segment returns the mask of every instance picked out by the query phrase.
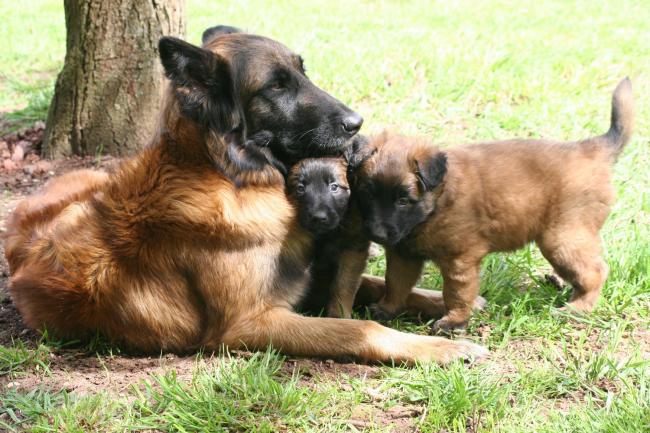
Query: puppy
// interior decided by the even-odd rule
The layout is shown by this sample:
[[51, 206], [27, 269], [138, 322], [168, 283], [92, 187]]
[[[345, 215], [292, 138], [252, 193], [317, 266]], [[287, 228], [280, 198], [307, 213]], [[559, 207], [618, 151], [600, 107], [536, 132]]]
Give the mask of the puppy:
[[574, 142], [555, 142], [543, 140], [513, 140], [456, 147], [442, 151], [425, 140], [387, 134], [381, 135], [371, 143], [377, 152], [363, 164], [358, 173], [357, 193], [365, 230], [373, 241], [385, 245], [387, 262], [386, 293], [374, 310], [382, 317], [395, 315], [404, 309], [410, 291], [420, 275], [425, 260], [432, 260], [439, 267], [443, 277], [444, 316], [433, 325], [434, 330], [447, 330], [464, 327], [471, 315], [473, 304], [478, 295], [480, 262], [488, 253], [515, 250], [534, 240], [559, 275], [573, 285], [573, 293], [568, 306], [576, 310], [589, 311], [594, 307], [609, 270], [602, 257], [599, 233], [615, 197], [611, 181], [612, 165], [631, 136], [634, 113], [630, 80], [626, 78], [617, 86], [612, 99], [611, 127], [605, 135]]
[[[314, 238], [313, 250], [311, 258], [309, 288], [298, 310], [316, 315], [324, 310], [328, 317], [350, 318], [354, 306], [367, 306], [380, 300], [385, 295], [385, 285], [383, 279], [367, 275], [362, 275], [368, 258], [370, 239], [362, 230], [362, 221], [354, 190], [355, 171], [369, 154], [363, 141], [356, 140], [351, 149], [340, 158], [315, 158], [305, 159], [293, 166], [288, 176], [287, 189], [292, 201], [298, 210], [299, 222]], [[428, 319], [439, 316], [444, 307], [442, 292], [413, 288], [406, 301], [408, 314]], [[486, 302], [480, 296], [476, 301], [479, 308]]]
[[358, 148], [364, 144], [357, 141], [350, 151], [340, 158], [313, 158], [305, 159], [294, 165], [289, 174], [287, 183], [288, 193], [298, 212], [298, 218], [302, 227], [314, 236], [309, 289], [300, 307], [303, 312], [318, 313], [324, 310], [329, 317], [337, 317], [350, 318], [355, 297], [368, 256], [370, 241], [361, 231], [361, 221], [358, 209], [351, 197], [350, 184], [348, 178], [358, 166], [362, 151]]

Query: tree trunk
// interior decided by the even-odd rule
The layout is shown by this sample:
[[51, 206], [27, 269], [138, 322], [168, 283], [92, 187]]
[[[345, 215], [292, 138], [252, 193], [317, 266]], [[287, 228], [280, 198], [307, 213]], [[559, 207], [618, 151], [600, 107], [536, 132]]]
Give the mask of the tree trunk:
[[79, 155], [94, 155], [105, 153], [121, 156], [131, 154], [150, 140], [156, 126], [164, 81], [162, 68], [158, 59], [158, 39], [165, 35], [182, 36], [185, 30], [184, 11], [184, 0], [64, 0], [67, 37], [67, 49], [64, 67], [58, 77], [52, 102], [49, 109], [42, 153], [49, 157], [74, 154]]

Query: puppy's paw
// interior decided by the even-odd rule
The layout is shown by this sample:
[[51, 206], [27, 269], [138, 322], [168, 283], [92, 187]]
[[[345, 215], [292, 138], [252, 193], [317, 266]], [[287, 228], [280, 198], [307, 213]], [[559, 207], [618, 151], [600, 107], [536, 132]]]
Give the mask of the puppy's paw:
[[578, 320], [587, 316], [588, 312], [574, 308], [569, 304], [562, 307], [551, 307], [550, 311], [550, 315], [556, 319], [567, 320]]
[[333, 318], [339, 318], [350, 319], [352, 316], [352, 309], [344, 306], [334, 300], [332, 300], [328, 305], [326, 309], [328, 317]]
[[487, 300], [481, 296], [477, 296], [475, 300], [473, 305], [473, 309], [476, 311], [481, 311], [485, 308], [487, 304]]
[[398, 311], [393, 312], [386, 309], [377, 303], [373, 303], [368, 308], [372, 318], [379, 321], [388, 321], [394, 319], [401, 313]]
[[564, 307], [558, 309], [564, 313], [578, 315], [585, 315], [591, 312], [594, 308], [594, 304], [590, 302], [586, 302], [580, 299], [567, 303]]
[[469, 322], [466, 320], [461, 322], [453, 321], [446, 316], [433, 323], [432, 327], [432, 332], [435, 334], [442, 334], [447, 335], [460, 334], [464, 333], [466, 327]]
[[249, 146], [253, 145], [261, 147], [266, 147], [270, 144], [274, 137], [272, 132], [266, 130], [262, 130], [248, 137], [245, 144]]
[[563, 279], [562, 278], [555, 274], [545, 274], [544, 278], [547, 283], [553, 286], [558, 290], [563, 290], [565, 283]]

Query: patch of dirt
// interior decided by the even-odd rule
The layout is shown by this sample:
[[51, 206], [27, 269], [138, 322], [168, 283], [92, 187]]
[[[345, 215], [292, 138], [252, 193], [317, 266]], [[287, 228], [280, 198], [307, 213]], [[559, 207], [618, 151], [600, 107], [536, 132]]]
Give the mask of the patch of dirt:
[[361, 403], [353, 408], [351, 416], [348, 422], [349, 425], [359, 430], [371, 429], [379, 425], [388, 431], [395, 433], [408, 433], [420, 431], [415, 427], [416, 421], [426, 413], [424, 407], [409, 405], [410, 406], [396, 405], [382, 409], [373, 404]]

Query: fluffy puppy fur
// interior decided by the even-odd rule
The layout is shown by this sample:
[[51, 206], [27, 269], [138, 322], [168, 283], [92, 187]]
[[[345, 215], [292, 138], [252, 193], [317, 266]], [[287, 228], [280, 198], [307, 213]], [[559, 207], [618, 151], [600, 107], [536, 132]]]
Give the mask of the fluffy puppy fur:
[[568, 306], [576, 310], [590, 311], [595, 305], [608, 271], [602, 256], [599, 232], [609, 213], [614, 196], [611, 178], [613, 164], [630, 137], [633, 123], [633, 98], [629, 79], [625, 79], [617, 86], [612, 99], [611, 127], [605, 135], [574, 142], [556, 142], [545, 140], [513, 140], [453, 147], [442, 151], [425, 140], [384, 133], [371, 142], [377, 152], [363, 164], [358, 175], [358, 197], [366, 231], [372, 240], [385, 245], [387, 258], [386, 295], [374, 308], [383, 318], [403, 311], [410, 291], [419, 277], [425, 260], [435, 261], [443, 276], [444, 316], [434, 324], [434, 330], [460, 328], [466, 325], [479, 290], [479, 266], [484, 256], [491, 252], [515, 250], [534, 240], [559, 275], [573, 285], [573, 293]]

